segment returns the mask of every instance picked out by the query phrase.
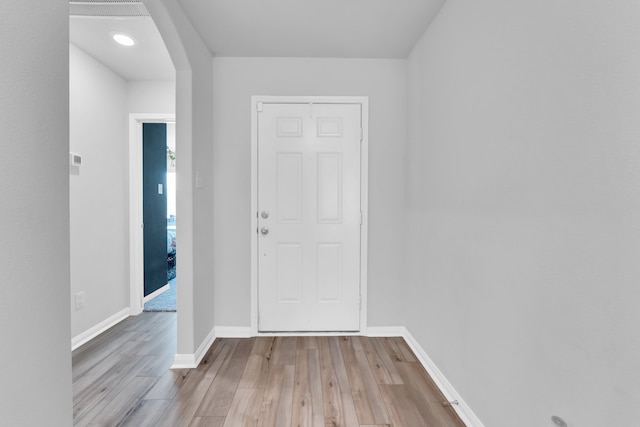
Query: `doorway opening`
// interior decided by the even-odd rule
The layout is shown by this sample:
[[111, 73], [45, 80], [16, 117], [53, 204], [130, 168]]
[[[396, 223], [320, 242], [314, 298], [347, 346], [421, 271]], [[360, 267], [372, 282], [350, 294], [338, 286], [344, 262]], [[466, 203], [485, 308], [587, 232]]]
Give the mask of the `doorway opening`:
[[[131, 291], [130, 302], [132, 315], [138, 314], [143, 311], [176, 311], [177, 267], [177, 254], [175, 250], [176, 246], [177, 232], [175, 172], [175, 116], [166, 114], [131, 114], [129, 120], [130, 138], [129, 151], [130, 239], [130, 275]], [[166, 124], [166, 141], [161, 149], [166, 163], [164, 181], [156, 183], [155, 190], [166, 194], [165, 210], [162, 215], [163, 222], [162, 241], [160, 250], [165, 254], [166, 282], [163, 287], [145, 296], [145, 258], [144, 211], [143, 207], [144, 193], [143, 184], [144, 180], [143, 153], [143, 132], [145, 124]], [[161, 190], [158, 184], [163, 185]]]
[[[144, 123], [143, 128], [143, 203], [145, 276], [144, 293], [144, 312], [175, 312], [177, 283], [176, 270], [177, 257], [176, 246], [176, 218], [175, 123]], [[156, 248], [148, 247], [155, 244]]]

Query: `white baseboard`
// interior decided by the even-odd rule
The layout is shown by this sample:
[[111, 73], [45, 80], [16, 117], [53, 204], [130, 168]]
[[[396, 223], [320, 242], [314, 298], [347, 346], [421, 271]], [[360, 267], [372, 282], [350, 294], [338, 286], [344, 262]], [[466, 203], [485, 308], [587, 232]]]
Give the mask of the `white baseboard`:
[[174, 357], [174, 362], [170, 369], [193, 369], [197, 367], [194, 354], [176, 354]]
[[[256, 332], [250, 331], [249, 335], [245, 337], [259, 336], [266, 337], [286, 337], [291, 336], [314, 337], [344, 336], [353, 336], [360, 335], [365, 336], [367, 335], [357, 331], [338, 332], [324, 331], [316, 331], [306, 332], [302, 331], [284, 332]], [[228, 337], [242, 338], [235, 335]]]
[[216, 337], [223, 338], [248, 338], [252, 336], [251, 329], [250, 327], [244, 327], [222, 326], [216, 326], [215, 329]]
[[484, 425], [449, 382], [443, 374], [408, 330], [403, 327], [404, 331], [403, 337], [433, 380], [437, 386], [442, 392], [448, 401], [457, 401], [458, 405], [452, 405], [453, 408], [465, 424], [469, 427], [484, 427]]
[[368, 337], [404, 337], [407, 331], [404, 326], [392, 326], [390, 327], [368, 327], [363, 334]]
[[143, 298], [143, 304], [149, 301], [162, 294], [170, 289], [170, 284], [167, 283], [166, 285], [160, 288], [148, 295]]
[[200, 363], [210, 348], [216, 338], [216, 328], [214, 327], [203, 341], [194, 354], [176, 354], [174, 358], [174, 362], [170, 369], [192, 369], [197, 368]]
[[129, 307], [118, 312], [103, 321], [77, 336], [72, 338], [71, 343], [71, 350], [73, 351], [105, 331], [128, 317], [130, 313]]

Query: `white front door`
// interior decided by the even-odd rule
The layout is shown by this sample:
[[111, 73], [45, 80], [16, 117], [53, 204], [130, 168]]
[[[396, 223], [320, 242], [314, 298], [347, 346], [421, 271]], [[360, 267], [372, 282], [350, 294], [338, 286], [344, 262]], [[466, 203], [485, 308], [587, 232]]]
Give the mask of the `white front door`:
[[362, 134], [362, 108], [360, 104], [300, 104], [262, 103], [258, 115], [258, 174], [258, 328], [260, 332], [277, 331], [358, 331], [360, 327], [361, 144]]

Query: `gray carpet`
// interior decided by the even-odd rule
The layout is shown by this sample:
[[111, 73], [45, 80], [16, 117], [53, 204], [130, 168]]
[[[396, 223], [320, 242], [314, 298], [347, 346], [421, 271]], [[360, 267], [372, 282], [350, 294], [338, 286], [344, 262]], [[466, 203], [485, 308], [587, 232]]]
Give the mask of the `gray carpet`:
[[151, 300], [144, 304], [144, 311], [151, 312], [175, 312], [177, 307], [176, 302], [176, 277], [174, 276], [169, 282], [170, 288], [169, 290]]

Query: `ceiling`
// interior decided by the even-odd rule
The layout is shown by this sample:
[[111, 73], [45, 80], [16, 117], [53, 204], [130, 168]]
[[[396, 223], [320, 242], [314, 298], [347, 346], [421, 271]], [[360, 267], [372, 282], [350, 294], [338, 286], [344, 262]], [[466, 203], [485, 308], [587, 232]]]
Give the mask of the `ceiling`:
[[[437, 13], [445, 0], [197, 0], [177, 0], [214, 56], [371, 58], [405, 58]], [[127, 80], [174, 80], [175, 71], [160, 35], [141, 2], [126, 0], [70, 0], [70, 42], [86, 52]], [[108, 34], [113, 31], [121, 31], [133, 37], [138, 43], [130, 49], [117, 45]]]
[[370, 58], [405, 58], [442, 6], [444, 0], [210, 0], [179, 0], [189, 18], [213, 54], [219, 56], [308, 57]]
[[[145, 80], [175, 80], [175, 69], [162, 39], [152, 19], [144, 16], [139, 17], [70, 16], [70, 42], [93, 57], [128, 81]], [[114, 42], [109, 33], [113, 31], [122, 32], [132, 37], [137, 43], [132, 47], [124, 47]]]

